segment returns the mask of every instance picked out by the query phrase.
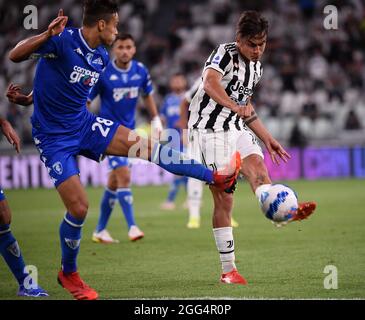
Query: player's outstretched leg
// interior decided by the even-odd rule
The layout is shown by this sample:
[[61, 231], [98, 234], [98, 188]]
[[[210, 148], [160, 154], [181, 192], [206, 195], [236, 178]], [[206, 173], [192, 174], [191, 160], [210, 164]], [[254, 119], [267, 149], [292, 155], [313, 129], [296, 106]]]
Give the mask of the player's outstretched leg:
[[223, 170], [213, 172], [213, 171], [207, 168], [197, 161], [190, 159], [182, 153], [176, 150], [170, 148], [166, 145], [164, 146], [158, 143], [152, 145], [151, 141], [145, 139], [123, 126], [119, 126], [117, 131], [107, 149], [106, 154], [111, 155], [124, 156], [140, 158], [153, 162], [168, 171], [174, 174], [192, 177], [205, 182], [229, 193], [234, 191], [237, 177], [239, 173], [240, 165], [240, 156], [238, 152], [233, 155], [230, 164]]
[[57, 189], [64, 203], [67, 210], [59, 230], [62, 255], [61, 266], [62, 264], [62, 269], [58, 274], [58, 279], [59, 284], [72, 294], [75, 299], [80, 300], [94, 300], [98, 298], [98, 295], [96, 291], [88, 286], [81, 278], [77, 270], [77, 257], [80, 249], [81, 235], [82, 228], [87, 214], [88, 206], [86, 194], [81, 184], [79, 177], [75, 175], [70, 177], [59, 185]]
[[[272, 184], [272, 182], [269, 176], [267, 168], [264, 162], [262, 157], [256, 154], [252, 154], [242, 159], [241, 172], [250, 184], [251, 188], [255, 194], [258, 199], [261, 199], [261, 195], [269, 189]], [[316, 202], [304, 202], [299, 204], [297, 212], [293, 212], [293, 218], [287, 221], [289, 222], [294, 221], [300, 221], [307, 218], [315, 211], [316, 207]]]
[[230, 162], [223, 170], [213, 171], [207, 168], [197, 161], [188, 158], [183, 153], [160, 144], [156, 143], [152, 151], [150, 161], [155, 163], [164, 169], [174, 174], [187, 176], [204, 181], [211, 185], [213, 185], [219, 189], [229, 193], [234, 193], [236, 181], [240, 168], [240, 156], [239, 152], [234, 153]]
[[25, 265], [18, 243], [14, 237], [10, 229], [11, 212], [6, 200], [1, 189], [0, 199], [0, 253], [3, 257], [6, 263], [16, 279], [19, 285], [19, 289], [17, 295], [20, 296], [39, 297], [48, 296], [47, 292], [37, 285], [31, 282], [31, 280], [25, 281], [25, 280], [29, 275], [23, 271], [25, 271]]

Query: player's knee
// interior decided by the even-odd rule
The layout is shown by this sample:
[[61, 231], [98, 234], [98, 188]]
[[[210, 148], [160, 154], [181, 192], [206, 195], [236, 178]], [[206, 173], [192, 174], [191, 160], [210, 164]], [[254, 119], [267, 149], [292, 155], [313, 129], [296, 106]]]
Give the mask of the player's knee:
[[107, 185], [108, 189], [112, 191], [116, 191], [118, 187], [118, 183], [117, 183], [116, 179], [114, 179], [107, 182], [109, 183]]
[[226, 193], [224, 194], [228, 196], [222, 196], [222, 201], [220, 202], [220, 206], [222, 210], [222, 211], [226, 212], [230, 212], [232, 210], [233, 206], [233, 198], [231, 194], [226, 194]]
[[128, 188], [130, 185], [130, 177], [123, 177], [119, 179], [118, 180], [118, 188]]
[[68, 209], [70, 213], [76, 217], [76, 218], [83, 219], [86, 217], [88, 210], [89, 205], [87, 201], [85, 200], [77, 200], [73, 202]]
[[216, 208], [218, 212], [230, 213], [233, 207], [233, 195], [231, 194], [226, 193], [222, 191], [217, 192], [213, 193], [213, 195], [215, 207]]
[[263, 160], [260, 156], [256, 155], [254, 155], [249, 157], [244, 161], [244, 165], [241, 166], [241, 173], [248, 179], [252, 179], [259, 175], [264, 177], [268, 177], [268, 172], [265, 164]]
[[119, 188], [126, 188], [130, 187], [131, 178], [130, 177], [130, 173], [128, 167], [121, 167], [116, 170], [116, 174], [117, 186]]

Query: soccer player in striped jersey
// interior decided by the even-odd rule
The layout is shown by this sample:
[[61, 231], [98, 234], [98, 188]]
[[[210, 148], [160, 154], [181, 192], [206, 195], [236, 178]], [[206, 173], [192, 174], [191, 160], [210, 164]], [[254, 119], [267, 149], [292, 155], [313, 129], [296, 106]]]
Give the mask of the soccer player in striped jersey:
[[[187, 188], [188, 198], [188, 204], [189, 216], [187, 226], [187, 228], [191, 229], [195, 229], [200, 228], [200, 210], [202, 201], [203, 191], [203, 183], [199, 180], [192, 178], [188, 178]], [[179, 127], [182, 129], [187, 129], [189, 114], [188, 108], [193, 98], [197, 92], [202, 81], [199, 77], [193, 84], [190, 89], [186, 91], [184, 97], [181, 102], [180, 107], [180, 114]], [[231, 227], [238, 227], [239, 225], [232, 215], [231, 220]], [[188, 154], [189, 152], [189, 144], [188, 146]], [[184, 141], [186, 141], [184, 136]]]
[[[10, 229], [11, 219], [11, 211], [3, 191], [0, 186], [0, 253], [16, 279], [18, 283], [19, 287], [17, 295], [20, 296], [24, 296], [37, 297], [48, 296], [47, 292], [40, 287], [39, 287], [37, 283], [32, 283], [28, 281], [29, 275], [25, 269], [25, 265], [19, 246]], [[7, 120], [0, 118], [0, 128], [3, 134], [7, 139], [15, 148], [18, 153], [20, 152], [20, 140], [17, 134], [11, 125]]]
[[[269, 177], [268, 172], [263, 160], [263, 154], [254, 134], [247, 129], [250, 128], [265, 145], [273, 162], [279, 164], [280, 158], [285, 162], [291, 157], [266, 129], [258, 117], [250, 100], [254, 89], [261, 77], [263, 70], [260, 60], [266, 46], [268, 30], [268, 22], [257, 11], [246, 11], [241, 15], [237, 25], [235, 42], [218, 45], [207, 60], [203, 72], [203, 80], [190, 105], [189, 130], [189, 143], [192, 151], [190, 155], [197, 160], [201, 160], [208, 167], [218, 170], [227, 163], [230, 155], [237, 150], [241, 153], [241, 172], [249, 182], [253, 191], [259, 199], [262, 193], [268, 190], [272, 182]], [[246, 284], [248, 282], [238, 273], [235, 263], [235, 248], [232, 230], [230, 223], [233, 204], [233, 195], [222, 192], [213, 186], [209, 186], [214, 199], [213, 222], [213, 231], [222, 266], [221, 282], [228, 283]], [[298, 210], [293, 216], [292, 221], [306, 219], [315, 209], [315, 203], [301, 203]]]

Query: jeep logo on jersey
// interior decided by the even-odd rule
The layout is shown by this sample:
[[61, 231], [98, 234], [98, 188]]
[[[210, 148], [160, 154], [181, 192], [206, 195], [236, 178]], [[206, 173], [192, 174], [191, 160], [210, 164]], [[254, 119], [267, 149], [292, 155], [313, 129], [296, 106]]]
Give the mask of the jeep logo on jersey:
[[74, 66], [73, 71], [70, 75], [70, 83], [80, 83], [80, 82], [85, 85], [92, 87], [96, 84], [98, 80], [100, 75], [98, 72], [89, 70], [78, 66]]
[[138, 87], [132, 87], [128, 88], [114, 88], [113, 91], [113, 97], [115, 102], [118, 102], [123, 99], [133, 99], [138, 97]]
[[243, 94], [247, 96], [252, 96], [253, 92], [252, 89], [243, 86], [242, 82], [238, 81], [235, 84], [230, 87], [232, 91], [233, 92], [237, 92], [239, 94]]

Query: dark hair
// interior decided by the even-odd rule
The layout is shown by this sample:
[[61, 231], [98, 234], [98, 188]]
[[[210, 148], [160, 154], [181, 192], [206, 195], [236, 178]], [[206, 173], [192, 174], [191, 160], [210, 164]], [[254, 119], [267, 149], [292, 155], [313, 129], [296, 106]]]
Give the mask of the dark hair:
[[118, 12], [118, 3], [114, 0], [85, 0], [84, 3], [83, 21], [83, 25], [91, 27], [93, 26], [100, 20], [110, 21], [113, 14]]
[[185, 77], [184, 73], [180, 71], [178, 71], [174, 73], [171, 75], [171, 79], [173, 77]]
[[263, 17], [262, 17], [260, 13], [256, 11], [244, 11], [241, 15], [237, 24], [236, 31], [236, 36], [241, 38], [243, 37], [247, 37], [251, 38], [263, 34], [268, 35], [268, 21]]
[[116, 42], [117, 40], [121, 40], [122, 41], [130, 39], [131, 40], [134, 42], [135, 42], [134, 38], [131, 34], [127, 33], [119, 33], [116, 38], [115, 41]]

